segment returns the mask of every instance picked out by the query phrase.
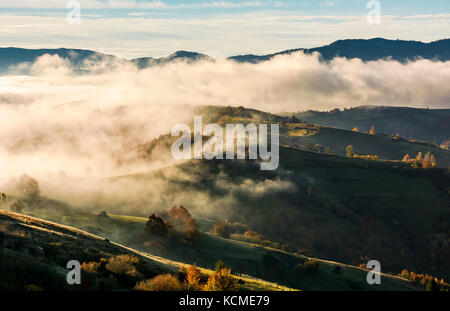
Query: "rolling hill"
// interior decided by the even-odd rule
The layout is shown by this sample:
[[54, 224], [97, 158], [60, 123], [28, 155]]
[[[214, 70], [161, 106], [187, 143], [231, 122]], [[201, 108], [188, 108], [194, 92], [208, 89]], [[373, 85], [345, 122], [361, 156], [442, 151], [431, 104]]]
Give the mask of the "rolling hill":
[[[85, 193], [79, 210], [113, 213], [145, 217], [153, 213], [164, 213], [170, 206], [183, 204], [202, 224], [202, 232], [210, 232], [214, 223], [222, 219], [243, 224], [250, 230], [263, 235], [270, 245], [308, 255], [358, 266], [369, 258], [379, 260], [385, 272], [399, 273], [404, 269], [449, 279], [447, 259], [449, 255], [446, 242], [449, 235], [446, 220], [450, 218], [449, 173], [443, 169], [415, 169], [393, 162], [357, 159], [298, 150], [287, 147], [280, 147], [280, 168], [275, 171], [261, 171], [254, 161], [235, 160], [195, 161], [146, 173], [89, 181], [90, 188], [112, 189], [110, 194]], [[211, 246], [196, 248], [188, 245], [188, 250], [176, 245], [155, 243], [148, 251], [177, 261], [201, 263], [210, 268], [219, 258], [232, 262], [234, 271], [268, 279], [295, 288], [303, 288], [289, 282], [289, 278], [273, 279], [267, 278], [262, 267], [252, 270], [252, 265], [230, 259], [230, 254], [241, 253], [237, 251], [228, 252], [224, 246], [222, 252]], [[131, 218], [131, 227], [122, 230], [91, 220], [92, 216], [81, 216], [73, 210], [65, 211], [61, 206], [48, 203], [44, 209], [36, 209], [24, 212], [108, 236], [112, 239], [141, 250], [145, 242], [141, 236], [130, 234], [137, 229], [142, 232], [142, 227], [136, 228], [132, 223], [142, 224], [142, 220]], [[71, 190], [78, 181], [74, 183], [68, 178], [57, 182]], [[140, 185], [137, 190], [127, 195], [127, 190], [134, 185]], [[214, 239], [202, 235], [207, 244], [213, 244]], [[286, 267], [281, 269], [285, 273], [290, 270]], [[120, 232], [126, 232], [125, 238]]]
[[[167, 273], [175, 274], [180, 268], [188, 265], [172, 261], [146, 253], [137, 251], [92, 234], [77, 229], [21, 214], [0, 210], [0, 253], [2, 261], [0, 268], [0, 290], [16, 290], [20, 291], [47, 290], [59, 291], [64, 290], [103, 290], [132, 289], [137, 280]], [[86, 262], [94, 262], [108, 259], [108, 263], [113, 264], [109, 259], [124, 255], [136, 257], [138, 260], [135, 266], [136, 277], [130, 277], [130, 273], [124, 276], [120, 270], [110, 268], [111, 275], [106, 276], [82, 274], [82, 280], [81, 285], [67, 285], [66, 276], [69, 270], [65, 265], [71, 260], [77, 260], [81, 263]], [[260, 280], [245, 277], [239, 277], [242, 282], [241, 290], [291, 290], [288, 288]], [[202, 268], [202, 273], [209, 274], [213, 272]], [[119, 283], [123, 287], [117, 287]]]
[[[288, 125], [280, 127], [280, 144], [297, 148], [308, 151], [318, 151], [324, 153], [327, 147], [329, 153], [345, 156], [347, 146], [352, 145], [356, 154], [364, 155], [377, 155], [380, 159], [387, 160], [399, 161], [407, 154], [414, 158], [421, 151], [423, 155], [428, 152], [435, 155], [438, 166], [446, 168], [450, 165], [450, 151], [430, 143], [418, 141], [412, 141], [389, 134], [389, 128], [401, 129], [407, 124], [419, 124], [419, 117], [423, 121], [424, 125], [418, 128], [426, 129], [439, 127], [444, 130], [436, 131], [435, 137], [448, 137], [446, 118], [447, 110], [428, 111], [411, 109], [412, 112], [397, 120], [386, 115], [390, 114], [391, 109], [379, 108], [373, 108], [375, 112], [372, 117], [370, 112], [364, 113], [364, 108], [355, 109], [356, 112], [363, 110], [359, 115], [366, 115], [359, 132], [352, 131], [358, 121], [357, 117], [353, 118], [349, 112], [348, 120], [346, 111], [342, 112], [323, 113], [319, 112], [307, 112], [300, 114], [296, 114], [297, 118], [287, 117], [293, 114], [282, 114], [283, 117], [243, 107], [199, 107], [195, 113], [202, 114], [208, 122], [231, 123], [246, 123], [273, 122], [278, 123], [283, 122]], [[364, 127], [364, 123], [377, 126], [377, 133], [373, 135], [367, 133], [371, 126]], [[413, 117], [406, 122], [411, 113], [416, 116], [415, 121]], [[332, 118], [335, 113], [338, 115], [342, 114], [345, 116]], [[400, 112], [407, 109], [398, 108]], [[382, 126], [388, 122], [389, 127]], [[397, 108], [392, 108], [392, 111], [397, 111]], [[340, 121], [330, 122], [335, 119]], [[387, 129], [387, 134], [382, 130]], [[381, 111], [378, 115], [375, 111]]]
[[[237, 274], [248, 275], [293, 288], [308, 290], [320, 289], [373, 290], [365, 281], [366, 270], [355, 268], [371, 259], [379, 260], [383, 272], [398, 274], [404, 269], [448, 279], [448, 242], [450, 235], [448, 224], [450, 217], [449, 170], [440, 168], [420, 169], [398, 161], [351, 158], [340, 155], [348, 144], [353, 144], [358, 153], [363, 150], [395, 159], [399, 153], [432, 150], [440, 161], [448, 159], [448, 151], [423, 144], [404, 141], [384, 135], [372, 135], [299, 122], [294, 118], [283, 117], [241, 107], [198, 107], [207, 122], [227, 123], [276, 122], [281, 124], [280, 167], [274, 171], [261, 171], [257, 160], [196, 160], [137, 174], [104, 178], [74, 178], [63, 176], [54, 181], [59, 188], [42, 184], [42, 199], [35, 205], [24, 207], [24, 213], [87, 231], [143, 252], [153, 254], [179, 263], [194, 264], [211, 269], [218, 260], [224, 260]], [[154, 213], [167, 216], [167, 210], [173, 205], [184, 205], [200, 224], [199, 240], [195, 242], [156, 238], [147, 234], [144, 229], [145, 218]], [[6, 225], [0, 227], [14, 243], [6, 248], [27, 252], [30, 235], [9, 225], [12, 220], [6, 213]], [[423, 289], [423, 286], [400, 279], [387, 276], [379, 289], [390, 290]], [[314, 257], [327, 260], [319, 260], [319, 268], [315, 274], [298, 277], [293, 272], [295, 267]], [[222, 220], [237, 224], [247, 232], [232, 232], [222, 237], [212, 234], [215, 223]], [[111, 256], [116, 255], [108, 248], [111, 244], [97, 237], [92, 247]], [[153, 145], [170, 146], [163, 136], [148, 145], [147, 151], [158, 150], [164, 157], [164, 148], [155, 149]], [[20, 218], [20, 222], [32, 222], [32, 228], [41, 226], [38, 220]], [[59, 259], [57, 255], [38, 257], [43, 261]], [[48, 246], [47, 237], [34, 243]], [[111, 216], [104, 218], [96, 215], [104, 210]], [[14, 195], [5, 186], [2, 190], [14, 199]], [[336, 154], [324, 150], [324, 146], [330, 147]], [[32, 250], [29, 256], [39, 254], [39, 250]], [[108, 250], [102, 250], [102, 243], [106, 243]], [[77, 191], [80, 183], [86, 186]], [[278, 287], [268, 282], [270, 288]]]
[[[110, 214], [108, 218], [99, 218], [96, 214], [82, 212], [72, 209], [70, 215], [62, 210], [51, 215], [46, 211], [33, 210], [33, 213], [45, 213], [47, 217], [69, 224], [83, 225], [83, 229], [101, 231], [102, 238], [77, 229], [19, 214], [4, 211], [0, 212], [1, 233], [7, 237], [2, 245], [1, 254], [6, 258], [4, 269], [13, 269], [13, 275], [9, 275], [16, 289], [22, 290], [31, 284], [47, 289], [55, 289], [55, 283], [60, 289], [71, 290], [64, 282], [67, 271], [64, 267], [69, 258], [77, 258], [81, 261], [93, 261], [110, 256], [128, 254], [139, 258], [138, 270], [144, 273], [147, 278], [162, 273], [174, 273], [181, 267], [188, 267], [184, 262], [202, 267], [203, 272], [212, 273], [207, 268], [214, 268], [215, 262], [222, 260], [227, 264], [241, 281], [242, 290], [289, 290], [295, 286], [304, 290], [423, 290], [422, 286], [397, 277], [382, 273], [380, 286], [371, 286], [366, 282], [367, 270], [331, 261], [315, 259], [319, 261], [319, 270], [313, 274], [298, 278], [293, 276], [292, 271], [297, 264], [303, 263], [311, 258], [294, 254], [255, 244], [227, 239], [205, 232], [201, 234], [199, 242], [192, 245], [175, 244], [150, 236], [143, 235], [146, 218]], [[27, 278], [19, 267], [11, 267], [13, 261], [19, 257], [29, 265], [25, 270], [32, 269], [39, 264], [48, 267], [50, 273], [42, 280]], [[267, 267], [262, 268], [263, 262], [268, 258], [275, 260], [276, 270], [269, 272], [263, 272]], [[37, 256], [33, 250], [42, 248], [53, 256], [44, 258]], [[164, 251], [159, 247], [149, 246], [149, 241], [164, 243], [169, 250]], [[138, 250], [125, 247], [104, 238], [115, 239]], [[2, 284], [3, 288], [12, 289], [10, 284]], [[263, 276], [273, 282], [262, 281]], [[11, 273], [3, 270], [0, 275]], [[50, 281], [52, 284], [44, 284], [43, 281]], [[159, 253], [163, 253], [165, 258], [161, 257]]]
[[403, 62], [420, 58], [445, 61], [450, 60], [450, 40], [448, 39], [425, 43], [417, 41], [391, 40], [380, 38], [375, 38], [366, 40], [360, 39], [339, 40], [325, 46], [308, 49], [293, 49], [265, 55], [242, 55], [229, 57], [230, 60], [248, 63], [257, 63], [269, 60], [278, 55], [285, 55], [297, 52], [302, 50], [305, 54], [320, 53], [322, 60], [327, 61], [331, 60], [336, 57], [355, 58], [359, 58], [365, 61], [373, 61], [386, 58], [391, 58], [398, 61]]
[[[378, 132], [393, 135], [399, 134], [400, 137], [410, 140], [413, 139], [426, 141], [440, 145], [450, 140], [450, 109], [426, 109], [403, 107], [375, 106], [361, 106], [343, 110], [334, 110], [327, 112], [314, 111], [310, 110], [308, 111], [295, 113], [296, 117], [304, 122], [334, 127], [342, 129], [351, 130], [356, 127], [363, 132], [368, 132], [373, 124]], [[290, 113], [285, 115], [293, 115]]]

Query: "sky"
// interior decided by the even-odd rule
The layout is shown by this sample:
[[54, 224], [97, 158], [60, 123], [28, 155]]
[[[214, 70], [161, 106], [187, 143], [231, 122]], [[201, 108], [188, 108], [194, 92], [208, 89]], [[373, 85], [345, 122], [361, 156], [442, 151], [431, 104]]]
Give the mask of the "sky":
[[[379, 0], [381, 19], [380, 24], [368, 24], [367, 17], [374, 7], [367, 8], [369, 3], [378, 1], [357, 0], [214, 0], [23, 0], [0, 0], [0, 47], [11, 46], [29, 48], [73, 48], [90, 49], [127, 58], [148, 56], [159, 57], [168, 55], [178, 50], [196, 51], [218, 58], [241, 54], [264, 54], [294, 48], [309, 48], [328, 44], [339, 39], [384, 37], [390, 39], [416, 40], [428, 42], [450, 37], [450, 0]], [[74, 12], [74, 2], [80, 3], [80, 23], [68, 23], [67, 15]]]

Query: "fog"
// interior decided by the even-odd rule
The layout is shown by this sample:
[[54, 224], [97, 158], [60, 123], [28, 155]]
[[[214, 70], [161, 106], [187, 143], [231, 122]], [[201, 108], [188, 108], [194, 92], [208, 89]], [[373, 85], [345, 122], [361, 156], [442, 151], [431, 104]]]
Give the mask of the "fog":
[[[300, 52], [290, 55], [281, 55], [261, 64], [241, 64], [223, 60], [190, 64], [181, 62], [140, 70], [126, 62], [111, 63], [111, 60], [90, 60], [85, 65], [91, 70], [81, 73], [73, 70], [68, 61], [56, 56], [44, 55], [32, 64], [23, 64], [14, 68], [6, 75], [0, 77], [0, 163], [1, 181], [26, 173], [38, 179], [46, 187], [43, 192], [52, 192], [53, 197], [63, 198], [81, 190], [94, 188], [86, 182], [86, 175], [98, 178], [148, 171], [172, 165], [174, 161], [168, 153], [150, 161], [136, 159], [132, 156], [137, 146], [166, 133], [177, 123], [190, 123], [193, 119], [192, 107], [199, 105], [243, 106], [270, 112], [300, 111], [309, 109], [327, 110], [365, 105], [385, 105], [419, 107], [450, 108], [450, 62], [438, 62], [419, 60], [403, 64], [390, 60], [367, 62], [337, 58], [328, 63], [320, 62], [318, 54], [306, 55]], [[72, 187], [62, 195], [48, 180], [57, 180], [57, 176], [82, 178], [79, 189]], [[274, 187], [290, 188], [283, 180], [274, 186], [271, 182], [254, 185], [248, 182], [241, 185], [257, 194]], [[156, 196], [162, 179], [146, 186], [153, 189]], [[121, 185], [121, 190], [138, 191], [138, 185]], [[198, 193], [199, 200], [208, 201], [207, 195]], [[121, 161], [125, 158], [132, 158], [136, 161]]]

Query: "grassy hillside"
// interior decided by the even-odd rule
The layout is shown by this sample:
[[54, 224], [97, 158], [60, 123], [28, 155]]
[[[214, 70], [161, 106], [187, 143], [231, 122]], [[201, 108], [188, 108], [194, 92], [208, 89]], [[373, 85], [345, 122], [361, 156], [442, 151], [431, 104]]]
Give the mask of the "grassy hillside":
[[[274, 171], [261, 171], [258, 161], [244, 160], [197, 160], [138, 174], [97, 179], [93, 178], [77, 179], [63, 176], [53, 181], [53, 186], [43, 185], [42, 195], [51, 199], [42, 198], [38, 204], [23, 207], [25, 213], [81, 229], [145, 252], [188, 264], [195, 264], [211, 269], [218, 260], [223, 260], [237, 273], [247, 274], [290, 287], [302, 289], [368, 289], [361, 270], [322, 261], [316, 274], [298, 277], [293, 271], [296, 265], [305, 263], [309, 256], [358, 266], [374, 258], [381, 263], [382, 271], [398, 274], [403, 269], [449, 279], [450, 203], [450, 177], [447, 168], [414, 169], [409, 165], [392, 159], [400, 159], [405, 153], [430, 152], [436, 155], [439, 165], [449, 160], [448, 151], [381, 135], [372, 135], [302, 123], [295, 120], [241, 107], [201, 107], [198, 112], [204, 115], [204, 122], [232, 123], [265, 122], [280, 122], [280, 167]], [[156, 213], [165, 218], [169, 207], [183, 204], [200, 223], [200, 238], [194, 242], [173, 238], [164, 239], [151, 236], [144, 229], [144, 222], [149, 215]], [[223, 220], [238, 224], [242, 231], [233, 231], [222, 236], [234, 239], [224, 239], [210, 233], [215, 223]], [[158, 149], [158, 156], [166, 156], [169, 136], [162, 136], [147, 144], [142, 152], [150, 154]], [[350, 143], [358, 154], [376, 154], [384, 160], [368, 160], [341, 156]], [[399, 284], [394, 283], [380, 289], [401, 289], [405, 284]], [[108, 211], [110, 217], [95, 216], [102, 210]], [[339, 265], [342, 273], [334, 273], [335, 265]], [[14, 199], [14, 194], [4, 188], [10, 198]]]
[[[250, 161], [195, 161], [178, 166], [176, 171], [169, 174], [170, 168], [154, 173], [122, 177], [113, 182], [124, 183], [135, 181], [142, 183], [164, 177], [167, 185], [161, 199], [146, 203], [149, 210], [181, 203], [196, 215], [205, 215], [215, 220], [223, 218], [248, 225], [251, 229], [281, 244], [285, 244], [321, 257], [358, 265], [368, 258], [376, 258], [383, 262], [385, 270], [398, 273], [404, 268], [448, 278], [448, 254], [447, 242], [449, 235], [447, 220], [450, 216], [450, 205], [448, 189], [450, 185], [448, 171], [441, 169], [412, 169], [395, 162], [363, 160], [303, 151], [282, 147], [280, 151], [280, 168], [276, 171], [260, 171], [259, 166]], [[199, 204], [199, 195], [207, 201]]]
[[[255, 290], [291, 290], [285, 285], [306, 290], [422, 290], [422, 286], [413, 284], [406, 280], [388, 275], [382, 274], [382, 284], [373, 286], [366, 283], [367, 270], [334, 262], [319, 260], [319, 269], [313, 274], [300, 277], [293, 276], [293, 269], [298, 264], [304, 262], [310, 258], [255, 244], [222, 238], [210, 233], [202, 233], [199, 242], [191, 244], [176, 243], [144, 234], [144, 225], [147, 219], [140, 217], [110, 214], [108, 218], [99, 217], [93, 214], [74, 211], [69, 215], [65, 212], [49, 214], [44, 208], [34, 212], [38, 214], [42, 212], [54, 220], [80, 226], [84, 229], [98, 233], [106, 238], [113, 239], [127, 245], [144, 252], [139, 254], [156, 261], [169, 271], [175, 271], [176, 267], [194, 264], [202, 267], [214, 269], [215, 263], [220, 260], [224, 261], [244, 282], [244, 289]], [[277, 270], [269, 271], [263, 264], [265, 258], [274, 258]], [[123, 253], [133, 253], [137, 252], [127, 248]], [[151, 253], [172, 259], [165, 259], [148, 254]], [[201, 227], [208, 228], [210, 224], [206, 221]], [[266, 278], [272, 282], [262, 281], [261, 278]], [[203, 269], [207, 273], [211, 273], [211, 270]], [[98, 246], [97, 252], [104, 249]], [[341, 271], [336, 272], [337, 265]], [[186, 262], [182, 265], [179, 261]], [[12, 214], [17, 218], [17, 214]]]
[[[175, 273], [186, 264], [172, 261], [146, 253], [137, 251], [92, 234], [77, 229], [21, 214], [0, 210], [0, 251], [2, 262], [0, 266], [0, 290], [7, 290], [99, 290], [132, 289], [136, 281], [153, 277], [160, 274], [169, 273]], [[81, 263], [86, 262], [96, 262], [103, 258], [108, 259], [123, 254], [136, 257], [139, 261], [135, 264], [136, 276], [123, 275], [116, 269], [107, 277], [83, 273], [81, 285], [69, 286], [66, 281], [67, 272], [66, 265], [69, 260], [77, 260]], [[255, 280], [244, 277], [239, 277], [242, 281], [241, 290], [290, 290], [261, 280]], [[202, 273], [209, 274], [213, 271], [202, 269]]]
[[[204, 117], [204, 122], [215, 122], [220, 124], [235, 123], [282, 123], [280, 130], [280, 144], [299, 148], [309, 151], [319, 151], [324, 153], [326, 148], [332, 153], [346, 156], [346, 146], [352, 145], [356, 153], [360, 155], [377, 155], [380, 159], [400, 161], [407, 153], [413, 158], [421, 151], [423, 155], [428, 152], [435, 155], [437, 164], [441, 167], [446, 168], [450, 165], [450, 150], [445, 150], [427, 142], [411, 141], [404, 139], [412, 137], [422, 139], [422, 136], [432, 142], [441, 143], [449, 139], [450, 133], [448, 129], [449, 111], [445, 110], [434, 110], [384, 107], [356, 108], [342, 112], [326, 113], [310, 111], [296, 115], [297, 119], [292, 119], [292, 114], [282, 117], [252, 109], [241, 107], [212, 107], [199, 107], [196, 112]], [[367, 134], [372, 124], [376, 126], [377, 134], [373, 135]], [[353, 132], [352, 130], [356, 125], [361, 132]], [[354, 123], [353, 114], [358, 116]], [[393, 137], [398, 132], [401, 137]], [[300, 120], [308, 123], [298, 123]], [[399, 131], [402, 127], [406, 131]]]
[[368, 132], [373, 124], [378, 132], [393, 135], [397, 133], [402, 137], [406, 139], [411, 139], [422, 140], [434, 143], [438, 145], [450, 140], [450, 109], [424, 109], [404, 107], [392, 107], [362, 106], [341, 111], [337, 110], [333, 110], [328, 112], [312, 111], [308, 111], [296, 113], [296, 117], [305, 122], [310, 123], [350, 130], [357, 126], [363, 132]]

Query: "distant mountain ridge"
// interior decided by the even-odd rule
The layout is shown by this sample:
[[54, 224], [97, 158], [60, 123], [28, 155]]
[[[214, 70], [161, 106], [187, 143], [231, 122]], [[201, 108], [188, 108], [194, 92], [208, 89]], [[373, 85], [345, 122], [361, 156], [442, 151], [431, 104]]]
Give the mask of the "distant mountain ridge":
[[[307, 54], [311, 54], [315, 52], [320, 53], [322, 61], [328, 61], [336, 57], [359, 58], [364, 61], [370, 61], [388, 58], [403, 62], [420, 58], [435, 60], [446, 61], [450, 60], [450, 39], [445, 39], [427, 43], [416, 41], [392, 40], [377, 38], [372, 39], [359, 39], [339, 40], [325, 46], [308, 49], [298, 48], [265, 55], [252, 55], [254, 54], [232, 56], [227, 58], [228, 60], [243, 63], [257, 63], [269, 60], [278, 55], [288, 55], [297, 52], [302, 51]], [[46, 54], [56, 55], [69, 60], [73, 67], [77, 69], [82, 69], [83, 62], [88, 59], [116, 60], [125, 63], [129, 62], [137, 65], [140, 69], [180, 61], [191, 63], [199, 61], [214, 61], [214, 59], [207, 55], [195, 52], [183, 51], [178, 51], [168, 56], [159, 58], [145, 57], [128, 60], [115, 56], [89, 50], [60, 48], [62, 49], [28, 49], [10, 47], [6, 48], [0, 48], [0, 72], [5, 72], [12, 66], [16, 66], [22, 63], [32, 63], [39, 57]]]
[[240, 55], [227, 58], [238, 62], [257, 63], [269, 60], [278, 55], [286, 55], [301, 51], [308, 55], [316, 52], [320, 53], [322, 60], [328, 61], [336, 57], [355, 58], [359, 58], [365, 61], [372, 61], [390, 57], [394, 60], [402, 62], [418, 58], [433, 59], [444, 61], [450, 60], [450, 39], [446, 39], [427, 43], [416, 41], [391, 40], [380, 38], [372, 39], [359, 39], [339, 40], [325, 46], [308, 49], [293, 49], [265, 55]]

